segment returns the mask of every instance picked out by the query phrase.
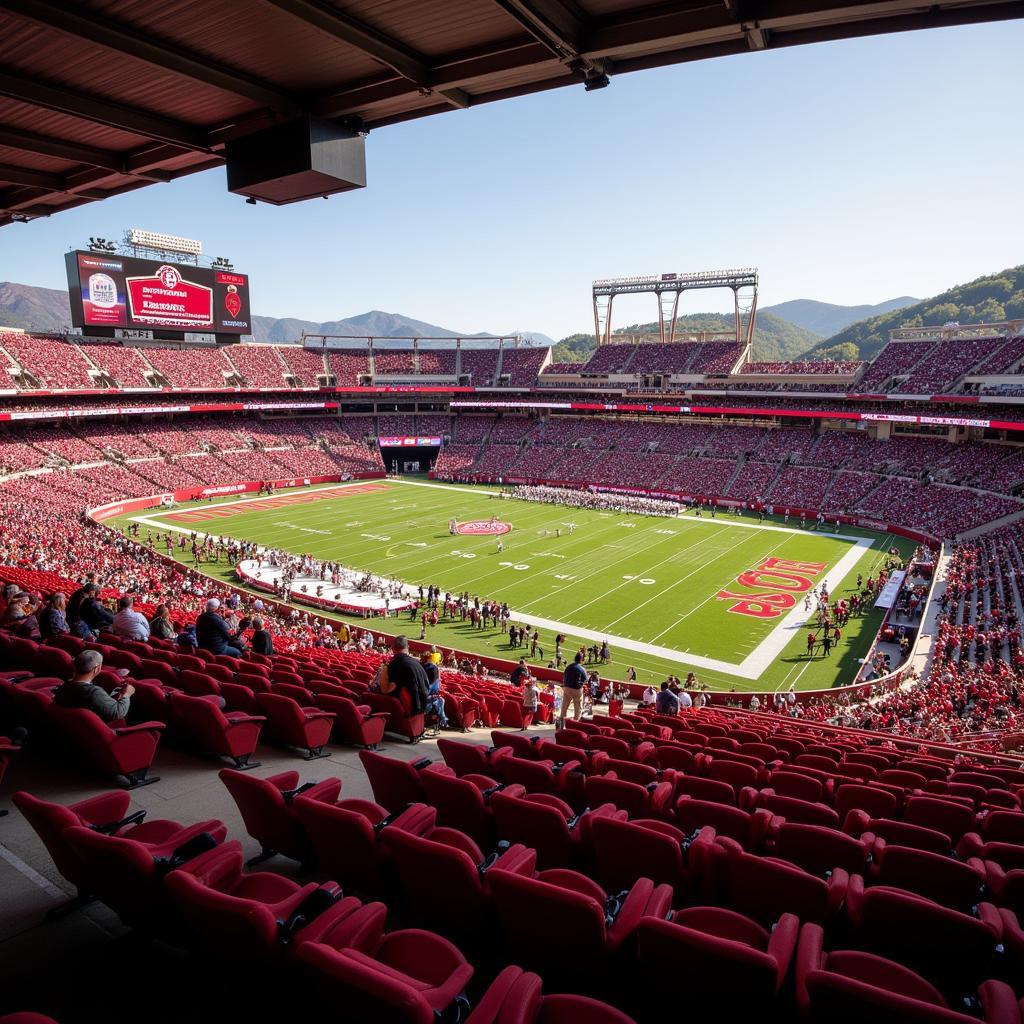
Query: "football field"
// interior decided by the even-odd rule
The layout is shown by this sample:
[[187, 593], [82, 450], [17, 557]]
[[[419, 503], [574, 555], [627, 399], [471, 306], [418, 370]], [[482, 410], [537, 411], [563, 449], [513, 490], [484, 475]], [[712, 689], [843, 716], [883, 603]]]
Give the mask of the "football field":
[[[718, 516], [651, 517], [498, 498], [492, 488], [445, 485], [417, 479], [352, 483], [278, 494], [271, 499], [238, 498], [127, 515], [116, 522], [139, 521], [143, 530], [205, 533], [254, 541], [401, 581], [508, 603], [513, 621], [538, 630], [544, 655], [529, 660], [545, 665], [553, 658], [555, 633], [566, 633], [568, 650], [608, 640], [613, 655], [603, 674], [620, 679], [632, 665], [643, 682], [691, 672], [715, 688], [744, 690], [827, 686], [852, 680], [883, 615], [873, 610], [849, 622], [837, 651], [805, 657], [808, 614], [804, 599], [811, 587], [826, 583], [834, 598], [851, 594], [857, 574], [873, 575], [894, 543], [906, 555], [912, 543], [855, 529], [816, 531], [719, 512]], [[427, 639], [440, 645], [503, 657], [518, 657], [529, 649], [511, 650], [502, 631], [443, 621], [427, 631]], [[494, 517], [511, 527], [505, 535], [449, 535], [448, 521], [488, 523]], [[406, 614], [390, 620], [386, 629], [419, 637], [420, 625]], [[231, 579], [232, 570], [223, 563], [203, 566], [210, 575]]]

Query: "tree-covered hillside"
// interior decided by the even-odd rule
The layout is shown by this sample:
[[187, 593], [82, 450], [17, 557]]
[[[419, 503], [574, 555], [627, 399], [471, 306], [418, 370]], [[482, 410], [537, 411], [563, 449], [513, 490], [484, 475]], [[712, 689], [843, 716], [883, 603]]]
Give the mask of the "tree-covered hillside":
[[[754, 359], [764, 361], [795, 358], [800, 353], [821, 342], [821, 337], [770, 313], [757, 315], [754, 340]], [[581, 362], [589, 358], [595, 347], [594, 335], [590, 334], [575, 334], [562, 339], [554, 349], [553, 359], [559, 362]], [[677, 321], [677, 332], [711, 331], [730, 331], [734, 329], [734, 318], [728, 314], [705, 313], [680, 317]], [[621, 328], [614, 334], [657, 334], [657, 324], [649, 323]]]
[[909, 307], [861, 321], [825, 340], [808, 352], [807, 358], [821, 358], [824, 351], [837, 345], [851, 343], [857, 346], [860, 359], [872, 359], [887, 342], [889, 330], [907, 326], [938, 326], [950, 321], [957, 321], [964, 324], [1024, 318], [1024, 265], [1002, 271], [950, 289], [938, 295]]

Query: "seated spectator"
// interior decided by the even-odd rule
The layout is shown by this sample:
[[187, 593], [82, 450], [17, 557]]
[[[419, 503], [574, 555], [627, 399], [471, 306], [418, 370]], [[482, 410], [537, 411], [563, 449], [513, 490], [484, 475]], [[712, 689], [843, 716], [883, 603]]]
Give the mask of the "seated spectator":
[[40, 627], [36, 613], [37, 607], [30, 594], [20, 591], [11, 598], [0, 622], [0, 626], [11, 631], [14, 635], [31, 639], [38, 639], [40, 635]]
[[16, 596], [20, 589], [17, 584], [6, 584], [0, 594], [0, 621], [2, 621], [12, 598]]
[[196, 619], [196, 637], [198, 645], [216, 655], [226, 655], [236, 657], [241, 655], [240, 648], [231, 645], [232, 634], [223, 617], [218, 612], [222, 602], [216, 598], [211, 598], [207, 601], [206, 610]]
[[676, 695], [681, 709], [689, 709], [693, 706], [693, 701], [689, 693], [683, 689]]
[[71, 679], [58, 688], [52, 702], [59, 707], [90, 710], [108, 724], [126, 717], [134, 690], [132, 684], [125, 684], [109, 694], [93, 681], [102, 668], [103, 660], [101, 653], [94, 650], [83, 650], [76, 655]]
[[380, 677], [380, 691], [385, 694], [393, 694], [402, 702], [409, 714], [419, 714], [425, 711], [428, 697], [429, 681], [423, 666], [409, 654], [409, 641], [404, 635], [397, 635], [391, 642], [393, 657], [387, 665], [383, 665]]
[[252, 620], [253, 633], [251, 639], [251, 648], [253, 652], [265, 656], [269, 656], [274, 654], [274, 650], [273, 639], [271, 635], [264, 627], [264, 622], [262, 618], [257, 615]]
[[67, 602], [66, 594], [57, 591], [51, 597], [49, 601], [39, 615], [40, 632], [43, 639], [48, 640], [60, 635], [68, 634], [69, 630], [65, 613]]
[[151, 636], [159, 639], [174, 640], [176, 636], [176, 631], [170, 617], [169, 609], [165, 604], [161, 604], [156, 607], [155, 613], [149, 624]]
[[448, 722], [444, 707], [444, 701], [441, 692], [441, 686], [439, 668], [432, 660], [430, 652], [425, 652], [421, 655], [420, 662], [428, 679], [428, 695], [425, 706], [427, 713], [436, 715], [439, 728], [447, 728]]
[[658, 694], [652, 685], [648, 685], [644, 690], [641, 697], [641, 705], [645, 707], [649, 707], [656, 704]]
[[100, 602], [98, 595], [99, 587], [94, 583], [87, 583], [84, 588], [84, 594], [79, 607], [79, 613], [80, 621], [87, 627], [91, 633], [98, 633], [111, 630], [115, 615]]
[[669, 688], [669, 684], [667, 681], [662, 683], [656, 699], [656, 710], [658, 714], [673, 716], [678, 715], [680, 704], [680, 700]]
[[142, 614], [134, 610], [134, 598], [130, 595], [123, 595], [118, 602], [119, 612], [113, 617], [112, 628], [114, 635], [124, 639], [146, 641], [150, 638], [150, 627], [148, 622]]
[[198, 647], [198, 643], [195, 624], [188, 624], [183, 629], [175, 638], [175, 645], [186, 650], [194, 650]]

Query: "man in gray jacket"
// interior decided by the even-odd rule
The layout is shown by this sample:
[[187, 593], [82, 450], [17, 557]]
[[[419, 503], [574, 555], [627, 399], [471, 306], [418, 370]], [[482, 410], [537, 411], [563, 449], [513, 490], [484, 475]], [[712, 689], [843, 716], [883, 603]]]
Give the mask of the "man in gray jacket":
[[72, 678], [57, 689], [52, 702], [58, 707], [83, 709], [92, 711], [106, 723], [124, 719], [127, 715], [134, 686], [127, 684], [116, 689], [111, 694], [93, 682], [102, 668], [103, 658], [98, 651], [88, 649], [78, 653], [75, 658]]

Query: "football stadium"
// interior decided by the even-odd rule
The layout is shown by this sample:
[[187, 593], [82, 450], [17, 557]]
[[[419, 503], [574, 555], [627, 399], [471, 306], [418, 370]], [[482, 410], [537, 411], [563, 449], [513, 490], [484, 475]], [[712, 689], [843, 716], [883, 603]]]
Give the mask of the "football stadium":
[[[874, 146], [865, 111], [900, 111], [925, 126], [943, 103], [976, 98], [979, 134], [996, 118], [982, 91], [1011, 77], [1024, 12], [1018, 2], [645, 4], [634, 0], [223, 0], [216, 3], [0, 2], [0, 279], [0, 383], [0, 1024], [274, 1024], [302, 1017], [382, 1024], [658, 1024], [678, 1020], [1024, 1024], [1024, 265], [990, 272], [1021, 236], [1018, 185], [973, 152], [885, 150], [885, 173], [848, 155]], [[338, 318], [372, 299], [464, 324], [489, 305], [567, 325], [560, 341], [531, 330], [461, 332], [380, 310]], [[859, 305], [776, 298], [830, 281], [867, 292], [904, 265], [918, 295]], [[666, 138], [667, 118], [734, 100], [728, 125], [705, 111], [708, 147]], [[777, 150], [747, 118], [756, 73], [765, 112], [786, 96]], [[817, 179], [811, 151], [828, 149], [835, 179]], [[986, 237], [990, 203], [1005, 201], [1002, 228]], [[300, 299], [302, 319], [257, 313]], [[531, 126], [506, 157], [508, 123]], [[903, 187], [926, 158], [936, 178]], [[808, 67], [835, 73], [806, 89]]]

